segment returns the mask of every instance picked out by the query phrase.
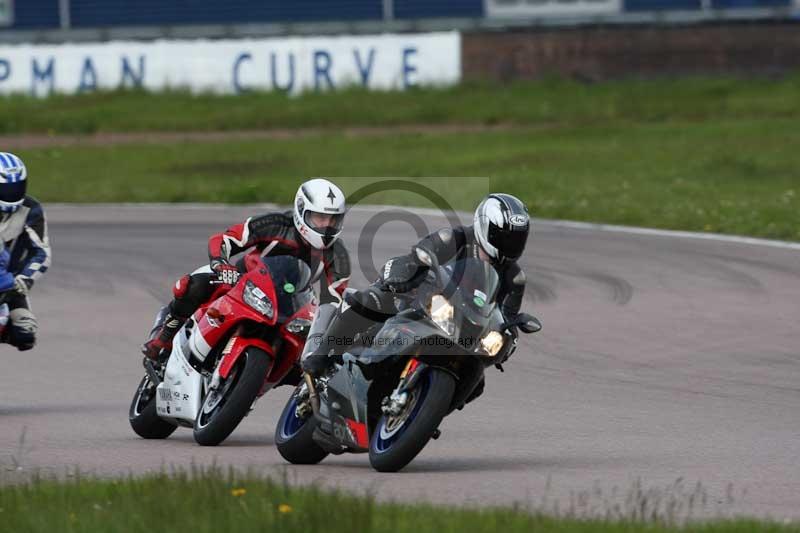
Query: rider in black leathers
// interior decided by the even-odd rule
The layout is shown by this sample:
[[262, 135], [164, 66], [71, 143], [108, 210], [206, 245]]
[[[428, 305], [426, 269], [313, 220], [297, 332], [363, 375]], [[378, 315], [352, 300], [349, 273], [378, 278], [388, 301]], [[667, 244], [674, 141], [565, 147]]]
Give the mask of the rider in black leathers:
[[[526, 278], [517, 261], [524, 251], [530, 228], [530, 222], [527, 210], [520, 200], [508, 194], [491, 194], [482, 201], [476, 211], [473, 225], [442, 229], [422, 239], [416, 246], [434, 255], [442, 265], [452, 260], [473, 257], [491, 262], [499, 274], [501, 284], [496, 297], [506, 320], [511, 320], [519, 313], [523, 298]], [[427, 267], [419, 263], [414, 251], [407, 255], [392, 259], [386, 263], [378, 280], [367, 289], [348, 295], [342, 310], [333, 319], [325, 332], [309, 338], [307, 342], [317, 344], [303, 362], [303, 369], [312, 376], [320, 376], [327, 370], [335, 356], [344, 354], [349, 345], [344, 339], [352, 340], [356, 333], [365, 331], [377, 322], [382, 322], [398, 313], [395, 296], [413, 291], [425, 278]]]

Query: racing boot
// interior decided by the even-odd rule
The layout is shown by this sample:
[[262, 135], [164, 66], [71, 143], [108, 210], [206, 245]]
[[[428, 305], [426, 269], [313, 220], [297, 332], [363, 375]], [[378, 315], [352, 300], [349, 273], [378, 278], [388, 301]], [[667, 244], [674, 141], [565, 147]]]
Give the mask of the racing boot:
[[160, 330], [149, 340], [142, 345], [142, 353], [151, 360], [157, 360], [162, 351], [171, 351], [173, 338], [185, 321], [187, 319], [178, 317], [169, 312], [165, 318]]

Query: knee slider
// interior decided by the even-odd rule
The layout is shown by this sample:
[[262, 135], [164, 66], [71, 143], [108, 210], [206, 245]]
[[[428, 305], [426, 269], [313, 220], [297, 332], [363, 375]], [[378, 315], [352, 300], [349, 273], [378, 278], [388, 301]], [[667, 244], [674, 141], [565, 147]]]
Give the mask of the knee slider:
[[173, 288], [173, 295], [177, 298], [183, 298], [188, 291], [190, 285], [191, 277], [190, 275], [186, 275], [177, 280]]
[[36, 339], [36, 327], [31, 328], [29, 325], [12, 324], [10, 334], [9, 343], [21, 350], [31, 349], [35, 345]]

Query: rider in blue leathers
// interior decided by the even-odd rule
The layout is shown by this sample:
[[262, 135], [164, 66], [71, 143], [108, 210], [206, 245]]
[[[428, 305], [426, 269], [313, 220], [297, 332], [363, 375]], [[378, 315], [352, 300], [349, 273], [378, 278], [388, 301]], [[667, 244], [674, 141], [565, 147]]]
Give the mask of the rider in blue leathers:
[[0, 152], [0, 238], [9, 254], [7, 271], [14, 276], [14, 289], [4, 298], [10, 309], [10, 328], [8, 342], [21, 350], [31, 349], [35, 345], [38, 328], [37, 320], [31, 310], [28, 294], [35, 281], [41, 277], [51, 264], [51, 254], [44, 211], [39, 202], [26, 194], [27, 182], [27, 170], [21, 159], [10, 153]]

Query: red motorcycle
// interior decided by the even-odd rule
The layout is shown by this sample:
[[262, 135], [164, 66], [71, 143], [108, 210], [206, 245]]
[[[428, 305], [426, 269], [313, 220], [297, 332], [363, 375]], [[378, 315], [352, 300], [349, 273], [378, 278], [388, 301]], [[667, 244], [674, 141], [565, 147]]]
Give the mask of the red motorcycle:
[[[216, 446], [228, 437], [252, 408], [257, 399], [281, 382], [295, 383], [301, 379], [298, 364], [317, 304], [311, 283], [312, 274], [306, 263], [291, 256], [261, 257], [247, 256], [248, 270], [230, 290], [220, 287], [208, 303], [199, 308], [175, 336], [171, 353], [165, 363], [144, 359], [146, 373], [138, 387], [129, 411], [129, 420], [134, 431], [143, 438], [154, 439], [167, 438], [178, 426], [193, 427], [195, 441], [202, 445]], [[165, 313], [163, 309], [156, 321], [157, 326]]]

